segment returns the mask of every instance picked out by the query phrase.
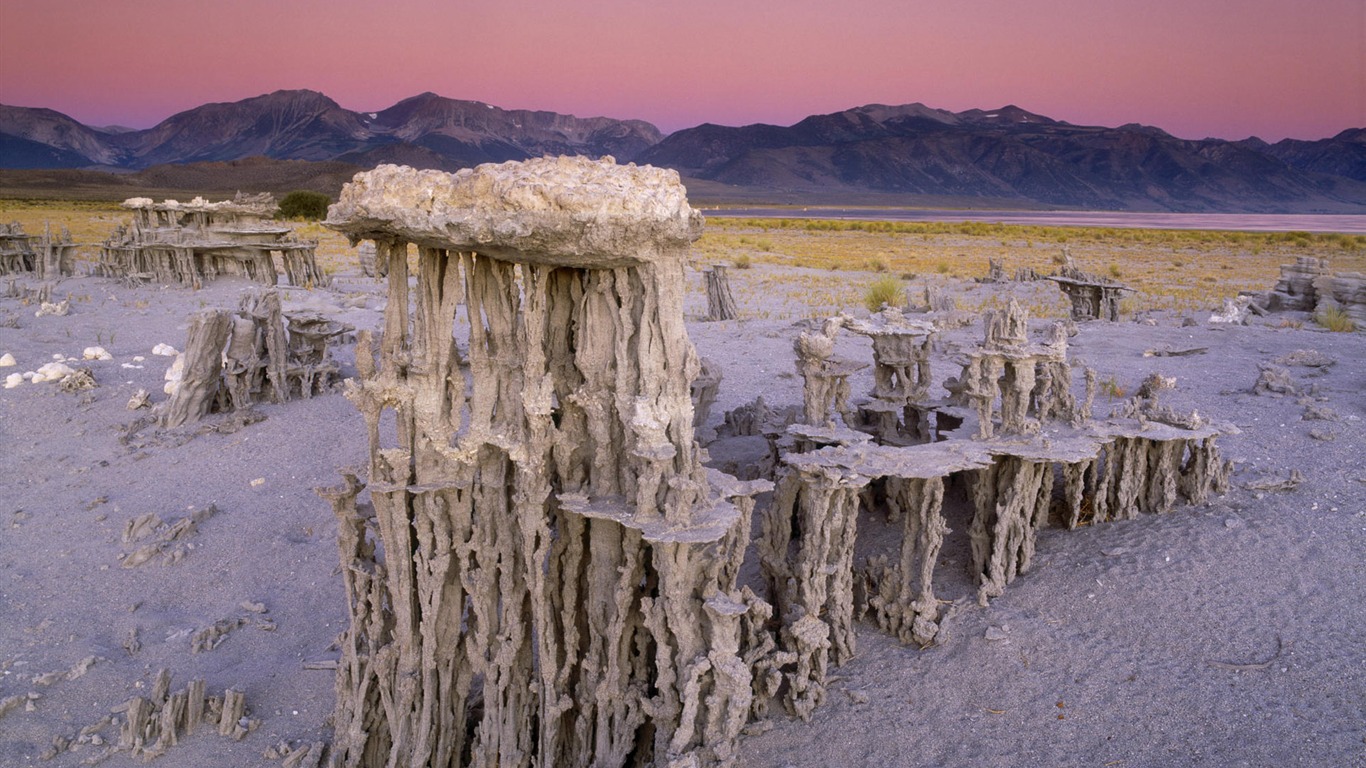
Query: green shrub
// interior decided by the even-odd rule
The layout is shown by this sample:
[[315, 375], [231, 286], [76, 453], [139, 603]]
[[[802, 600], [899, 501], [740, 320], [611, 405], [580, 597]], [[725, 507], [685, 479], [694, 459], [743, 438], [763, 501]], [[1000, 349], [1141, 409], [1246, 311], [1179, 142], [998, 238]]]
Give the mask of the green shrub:
[[290, 219], [320, 220], [326, 217], [328, 207], [331, 203], [330, 197], [322, 193], [306, 190], [297, 190], [289, 193], [282, 198], [279, 204], [279, 217]]
[[1314, 321], [1322, 327], [1332, 332], [1351, 332], [1356, 330], [1356, 325], [1353, 319], [1342, 307], [1335, 305], [1325, 307], [1314, 315]]
[[904, 306], [906, 301], [901, 282], [895, 278], [888, 276], [879, 279], [870, 284], [865, 293], [864, 299], [865, 305], [870, 312], [878, 312], [884, 304], [893, 307], [900, 308]]

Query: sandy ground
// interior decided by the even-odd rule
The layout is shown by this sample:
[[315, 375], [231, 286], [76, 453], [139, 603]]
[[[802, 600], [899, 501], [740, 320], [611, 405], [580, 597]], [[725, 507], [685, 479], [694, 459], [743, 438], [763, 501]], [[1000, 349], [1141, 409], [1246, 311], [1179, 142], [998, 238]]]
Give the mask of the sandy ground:
[[[1169, 402], [1236, 424], [1242, 433], [1221, 439], [1224, 456], [1237, 462], [1233, 491], [1209, 504], [1127, 522], [1041, 533], [1037, 565], [984, 610], [976, 606], [965, 570], [967, 504], [952, 488], [946, 507], [950, 528], [935, 591], [956, 603], [943, 646], [916, 651], [861, 624], [858, 657], [837, 671], [830, 697], [808, 723], [779, 715], [752, 727], [741, 748], [743, 766], [1366, 766], [1366, 336], [1283, 326], [1279, 316], [1244, 327], [1181, 325], [1179, 316], [1157, 314], [1148, 322], [1083, 323], [1072, 352], [1130, 391], [1153, 369], [1179, 379]], [[119, 733], [113, 724], [78, 735], [151, 686], [158, 669], [170, 670], [173, 690], [202, 677], [213, 695], [240, 689], [258, 726], [239, 742], [201, 728], [154, 763], [178, 766], [279, 766], [265, 754], [272, 745], [327, 739], [333, 673], [323, 668], [346, 618], [331, 512], [312, 489], [337, 483], [337, 469], [365, 462], [362, 419], [340, 393], [259, 408], [265, 420], [234, 431], [129, 429], [142, 415], [125, 406], [139, 387], [158, 400], [168, 359], [151, 355], [157, 343], [184, 346], [188, 315], [202, 307], [235, 308], [246, 283], [223, 281], [195, 291], [80, 277], [60, 281], [54, 295], [72, 297], [69, 315], [34, 317], [35, 304], [0, 298], [0, 352], [14, 355], [18, 373], [101, 344], [113, 360], [69, 363], [90, 368], [99, 386], [70, 394], [47, 382], [0, 390], [0, 699], [24, 698], [0, 719], [0, 766], [78, 766], [103, 754]], [[760, 394], [773, 406], [801, 401], [790, 345], [810, 307], [770, 297], [764, 319], [688, 324], [699, 353], [720, 363], [725, 376], [712, 419]], [[317, 308], [361, 328], [379, 327], [383, 300], [380, 283], [343, 272], [329, 290], [283, 289], [286, 308]], [[1317, 350], [1336, 362], [1328, 368], [1291, 367], [1303, 396], [1253, 395], [1258, 365], [1299, 349]], [[130, 567], [156, 535], [125, 541], [129, 524], [150, 512], [168, 524], [199, 513], [195, 532]], [[896, 544], [875, 513], [861, 521], [860, 555], [889, 550]], [[195, 635], [216, 623], [231, 628], [215, 648], [193, 652]], [[1293, 491], [1255, 491], [1246, 485], [1286, 478], [1293, 468], [1305, 478]], [[871, 361], [868, 339], [844, 334], [838, 354]], [[761, 268], [730, 273], [742, 303], [761, 300], [743, 285], [764, 275]], [[689, 312], [701, 314], [705, 300], [699, 275], [690, 274]], [[1167, 347], [1209, 351], [1185, 357], [1144, 357], [1145, 350]], [[975, 326], [943, 334], [944, 347], [981, 337]], [[942, 351], [934, 356], [936, 380], [957, 373]], [[345, 375], [354, 372], [350, 348], [335, 350]], [[45, 761], [55, 736], [77, 742]], [[841, 272], [820, 279], [872, 281], [867, 273]], [[101, 765], [142, 764], [118, 752]], [[1045, 290], [1032, 285], [991, 289], [1005, 292]], [[1114, 404], [1100, 397], [1095, 409], [1102, 417]]]

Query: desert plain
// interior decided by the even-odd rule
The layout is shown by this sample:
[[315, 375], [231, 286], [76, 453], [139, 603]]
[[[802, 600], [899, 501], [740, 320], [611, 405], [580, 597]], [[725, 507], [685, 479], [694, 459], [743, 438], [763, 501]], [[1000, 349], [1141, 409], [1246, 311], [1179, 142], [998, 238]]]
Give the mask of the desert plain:
[[[1366, 235], [1247, 233], [717, 218], [694, 246], [685, 308], [691, 340], [724, 376], [707, 427], [718, 428], [726, 412], [760, 397], [775, 408], [802, 402], [791, 342], [814, 322], [841, 311], [867, 315], [864, 298], [877, 281], [893, 281], [897, 300], [914, 311], [927, 292], [951, 297], [966, 323], [941, 329], [932, 360], [936, 390], [957, 371], [952, 350], [982, 339], [981, 313], [1014, 300], [1030, 312], [1034, 334], [1067, 315], [1068, 303], [1050, 282], [979, 283], [992, 259], [1047, 274], [1064, 259], [1133, 287], [1117, 322], [1079, 322], [1069, 352], [1101, 375], [1098, 417], [1117, 407], [1154, 371], [1177, 380], [1167, 402], [1237, 427], [1219, 445], [1234, 467], [1230, 491], [1206, 503], [1133, 520], [1042, 531], [1035, 565], [983, 609], [966, 569], [969, 503], [951, 486], [945, 506], [949, 528], [934, 591], [951, 605], [940, 644], [919, 650], [861, 623], [857, 658], [835, 670], [830, 696], [808, 722], [781, 713], [751, 725], [741, 743], [742, 766], [1366, 766], [1366, 333], [1328, 331], [1303, 311], [1254, 316], [1244, 325], [1209, 322], [1226, 298], [1273, 287], [1280, 267], [1303, 255], [1330, 259], [1335, 271], [1366, 272]], [[143, 765], [116, 745], [121, 705], [150, 691], [166, 669], [174, 689], [201, 678], [212, 696], [230, 689], [245, 695], [247, 732], [240, 740], [205, 727], [181, 739], [152, 765], [269, 767], [329, 736], [336, 640], [348, 622], [332, 512], [314, 492], [367, 461], [364, 422], [340, 391], [258, 407], [259, 422], [215, 419], [162, 430], [127, 405], [140, 388], [159, 402], [169, 358], [152, 354], [159, 343], [183, 350], [190, 315], [203, 308], [233, 309], [255, 284], [228, 278], [193, 289], [80, 275], [53, 281], [52, 296], [70, 301], [67, 315], [35, 317], [37, 280], [18, 275], [15, 294], [0, 299], [0, 352], [16, 360], [0, 374], [35, 370], [58, 356], [92, 373], [96, 387], [66, 392], [50, 381], [0, 389], [0, 703], [0, 766]], [[316, 239], [328, 286], [279, 286], [286, 311], [314, 310], [361, 330], [381, 327], [384, 283], [361, 274], [354, 249], [320, 224], [299, 222], [298, 235]], [[0, 221], [20, 221], [30, 234], [67, 227], [78, 244], [83, 273], [125, 211], [107, 203], [0, 201]], [[739, 318], [708, 323], [702, 268], [726, 264]], [[892, 531], [873, 509], [860, 520], [859, 559], [892, 550]], [[1263, 363], [1288, 368], [1294, 392], [1254, 393]], [[837, 339], [838, 356], [871, 362], [869, 340], [847, 333]], [[332, 348], [344, 376], [356, 374], [352, 344]], [[744, 452], [717, 443], [716, 461], [743, 461]], [[850, 381], [856, 397], [872, 387], [866, 370]], [[93, 345], [107, 349], [109, 360], [81, 360]], [[156, 537], [179, 523], [182, 535], [173, 541]], [[741, 576], [758, 585], [752, 562]]]

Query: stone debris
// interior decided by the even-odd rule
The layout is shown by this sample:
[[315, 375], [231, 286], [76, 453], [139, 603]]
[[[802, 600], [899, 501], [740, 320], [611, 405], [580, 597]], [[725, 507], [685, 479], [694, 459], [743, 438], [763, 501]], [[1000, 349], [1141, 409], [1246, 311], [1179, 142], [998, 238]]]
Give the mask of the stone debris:
[[329, 342], [354, 330], [349, 325], [329, 320], [315, 313], [283, 314], [277, 288], [245, 294], [236, 314], [223, 310], [202, 310], [191, 317], [185, 352], [178, 354], [167, 372], [165, 390], [172, 397], [158, 408], [159, 423], [164, 427], [174, 427], [200, 419], [212, 412], [241, 412], [262, 401], [281, 403], [297, 396], [306, 399], [331, 387], [340, 369], [330, 355]]
[[69, 393], [88, 390], [96, 388], [98, 384], [91, 370], [87, 367], [82, 367], [63, 377], [58, 382], [58, 387], [61, 391]]
[[12, 354], [7, 352], [0, 356], [0, 367], [12, 367], [17, 365], [17, 361]]
[[1252, 390], [1254, 394], [1262, 395], [1266, 394], [1293, 395], [1297, 394], [1298, 389], [1288, 369], [1274, 364], [1264, 363], [1259, 366], [1260, 372]]
[[172, 199], [157, 203], [147, 198], [130, 198], [122, 204], [134, 214], [130, 226], [119, 225], [102, 246], [95, 274], [136, 283], [174, 283], [196, 288], [221, 276], [236, 276], [273, 286], [279, 281], [272, 254], [279, 254], [289, 283], [300, 288], [327, 285], [327, 278], [315, 263], [316, 242], [295, 240], [291, 227], [272, 221], [277, 206], [271, 194], [239, 195], [232, 201], [211, 202], [198, 197], [185, 204]]
[[[172, 692], [170, 671], [163, 668], [157, 672], [147, 696], [136, 696], [114, 708], [113, 715], [80, 729], [74, 740], [66, 739], [66, 744], [79, 743], [106, 747], [83, 764], [95, 764], [123, 751], [143, 762], [149, 762], [162, 756], [202, 726], [217, 730], [220, 735], [239, 741], [260, 726], [260, 720], [249, 716], [244, 693], [230, 688], [220, 696], [210, 696], [204, 679], [193, 680], [184, 688]], [[118, 728], [117, 738], [110, 742], [99, 733], [111, 725]]]
[[128, 553], [120, 554], [122, 568], [132, 568], [155, 560], [164, 565], [172, 565], [184, 559], [194, 546], [186, 542], [198, 533], [198, 526], [218, 513], [217, 507], [211, 504], [206, 508], [194, 511], [189, 515], [166, 521], [154, 513], [147, 513], [126, 522], [122, 537], [123, 544], [132, 544], [151, 538], [150, 542]]
[[1315, 403], [1311, 403], [1305, 407], [1305, 410], [1302, 416], [1302, 420], [1308, 421], [1312, 420], [1331, 421], [1338, 421], [1342, 418], [1337, 411], [1326, 405]]
[[1208, 322], [1214, 324], [1247, 325], [1249, 321], [1251, 301], [1247, 296], [1240, 296], [1234, 299], [1225, 299], [1222, 309], [1214, 313], [1209, 317]]
[[41, 302], [39, 309], [35, 311], [35, 317], [54, 316], [65, 316], [69, 314], [70, 306], [69, 299], [56, 302]]
[[1282, 492], [1295, 490], [1304, 480], [1303, 475], [1296, 469], [1291, 469], [1289, 477], [1284, 480], [1276, 480], [1268, 477], [1248, 482], [1243, 486], [1249, 490], [1260, 491], [1273, 491]]
[[1170, 345], [1159, 348], [1146, 349], [1143, 353], [1143, 357], [1167, 357], [1188, 356], [1208, 353], [1208, 347], [1198, 347], [1182, 349], [1174, 349]]
[[196, 632], [190, 638], [191, 653], [199, 653], [213, 650], [223, 643], [231, 632], [249, 623], [249, 619], [245, 617], [236, 617], [220, 620]]
[[151, 407], [150, 396], [150, 392], [143, 388], [138, 388], [130, 398], [126, 406], [127, 410], [137, 410]]
[[1313, 349], [1298, 349], [1274, 359], [1272, 362], [1277, 365], [1286, 367], [1299, 366], [1323, 369], [1335, 365], [1337, 361], [1325, 354]]
[[281, 768], [320, 768], [324, 756], [326, 752], [326, 744], [322, 742], [303, 743], [298, 746], [291, 746], [288, 742], [282, 741], [264, 752], [263, 756], [269, 759], [278, 759], [283, 761]]
[[84, 349], [82, 353], [82, 359], [89, 361], [103, 361], [112, 360], [113, 356], [104, 348], [100, 346], [91, 346]]
[[33, 685], [46, 687], [60, 681], [73, 681], [82, 677], [97, 663], [103, 660], [99, 657], [92, 655], [84, 658], [67, 669], [36, 675], [30, 680]]

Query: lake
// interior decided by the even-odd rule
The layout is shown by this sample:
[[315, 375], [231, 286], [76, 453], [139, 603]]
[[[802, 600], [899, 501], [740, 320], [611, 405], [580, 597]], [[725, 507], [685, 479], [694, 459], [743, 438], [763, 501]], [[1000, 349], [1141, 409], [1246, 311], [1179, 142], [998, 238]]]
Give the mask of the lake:
[[1298, 231], [1328, 233], [1366, 234], [1366, 215], [1161, 213], [1068, 211], [996, 211], [865, 208], [817, 208], [721, 207], [701, 209], [704, 215], [716, 217], [829, 219], [922, 222], [953, 222], [974, 221], [1021, 225], [1199, 230], [1267, 231]]

